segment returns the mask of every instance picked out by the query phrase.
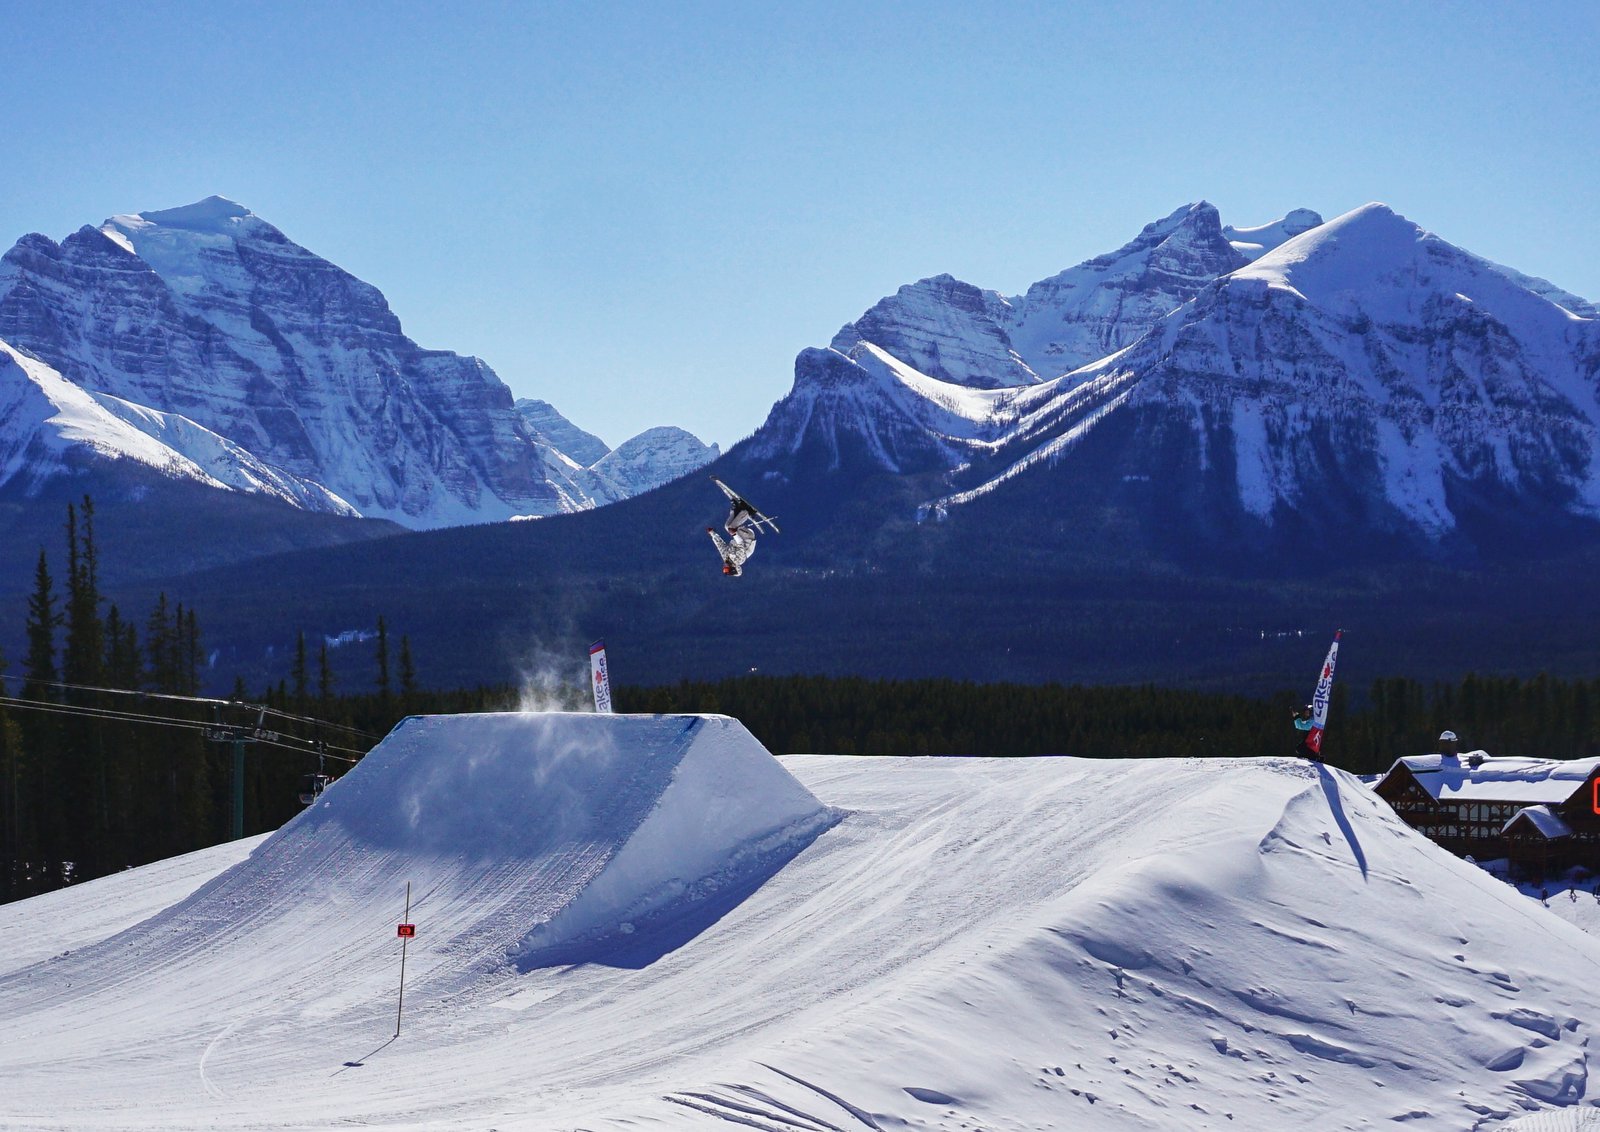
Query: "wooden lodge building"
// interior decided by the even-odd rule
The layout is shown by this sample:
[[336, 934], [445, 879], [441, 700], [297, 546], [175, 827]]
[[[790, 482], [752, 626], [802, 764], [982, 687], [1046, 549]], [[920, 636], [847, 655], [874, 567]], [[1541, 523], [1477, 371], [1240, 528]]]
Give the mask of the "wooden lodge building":
[[1407, 824], [1451, 852], [1483, 861], [1506, 858], [1516, 874], [1535, 879], [1579, 866], [1600, 874], [1600, 814], [1596, 813], [1595, 779], [1600, 778], [1600, 758], [1569, 760], [1493, 757], [1479, 751], [1462, 754], [1435, 754], [1400, 758], [1373, 786]]

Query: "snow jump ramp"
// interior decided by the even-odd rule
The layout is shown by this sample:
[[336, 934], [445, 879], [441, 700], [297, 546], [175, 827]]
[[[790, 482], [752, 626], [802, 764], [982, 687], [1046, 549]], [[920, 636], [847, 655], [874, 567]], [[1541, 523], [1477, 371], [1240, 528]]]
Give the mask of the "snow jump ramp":
[[26, 997], [38, 1007], [74, 1002], [92, 1014], [100, 992], [138, 979], [148, 1000], [179, 1000], [204, 1011], [214, 995], [218, 1009], [252, 985], [277, 1014], [307, 1023], [351, 1022], [393, 1008], [398, 924], [411, 884], [407, 1003], [448, 1002], [495, 972], [594, 959], [604, 962], [607, 948], [670, 931], [708, 905], [725, 907], [778, 870], [839, 817], [802, 787], [738, 721], [718, 715], [633, 716], [580, 713], [507, 713], [408, 718], [315, 804], [193, 895], [131, 929], [34, 969]]
[[476, 960], [506, 956], [523, 965], [662, 917], [774, 869], [835, 819], [737, 720], [716, 715], [640, 716], [555, 712], [416, 717], [406, 720], [315, 806], [262, 846], [240, 873], [312, 874], [321, 860], [357, 864], [355, 878], [340, 878], [336, 887], [391, 904], [407, 878], [412, 882], [415, 920], [439, 922], [426, 934], [459, 959]]

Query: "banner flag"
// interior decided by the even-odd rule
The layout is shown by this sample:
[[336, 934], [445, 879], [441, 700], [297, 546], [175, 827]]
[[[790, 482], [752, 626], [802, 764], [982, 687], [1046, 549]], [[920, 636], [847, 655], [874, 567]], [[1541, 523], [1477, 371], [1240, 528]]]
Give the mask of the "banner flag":
[[609, 682], [604, 642], [598, 641], [590, 646], [590, 655], [592, 684], [596, 713], [612, 713], [611, 692]]
[[1306, 746], [1320, 755], [1322, 736], [1326, 725], [1337, 656], [1342, 630], [1338, 630], [1324, 662], [1312, 701], [1313, 713], [1313, 726], [1306, 739]]

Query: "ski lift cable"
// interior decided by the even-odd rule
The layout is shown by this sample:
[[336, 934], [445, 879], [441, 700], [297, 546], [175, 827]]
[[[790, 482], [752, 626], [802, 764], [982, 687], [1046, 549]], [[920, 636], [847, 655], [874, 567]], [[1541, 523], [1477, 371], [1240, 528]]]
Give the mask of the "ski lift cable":
[[[4, 706], [55, 714], [117, 722], [141, 723], [169, 727], [203, 733], [217, 730], [215, 725], [203, 722], [149, 714], [124, 712], [81, 705], [66, 705], [16, 698], [5, 698], [3, 702]], [[285, 736], [272, 739], [252, 735], [249, 741], [299, 753], [311, 753], [353, 766], [360, 759], [329, 753], [333, 751], [342, 751], [359, 756], [364, 753], [356, 749]], [[283, 742], [285, 738], [295, 742]]]
[[235, 701], [170, 693], [154, 692], [136, 689], [123, 689], [84, 685], [59, 681], [30, 681], [28, 677], [17, 675], [0, 675], [0, 680], [25, 683], [32, 682], [44, 687], [109, 694], [137, 696], [146, 699], [156, 699], [198, 703], [219, 706], [226, 706], [240, 703]]
[[22, 708], [117, 721], [158, 723], [193, 730], [207, 730], [212, 726], [201, 721], [181, 719], [144, 713], [125, 712], [114, 709], [100, 708], [88, 705], [63, 704], [19, 698], [7, 698], [0, 701], [0, 706]]
[[381, 737], [352, 726], [324, 720], [314, 717], [299, 715], [268, 706], [264, 709], [269, 715], [293, 721], [347, 732], [376, 742]]
[[[215, 730], [213, 725], [200, 722], [159, 716], [124, 713], [20, 699], [5, 699], [5, 706], [77, 717], [99, 719], [115, 722], [143, 723], [205, 733]], [[275, 739], [251, 737], [249, 741], [303, 754], [310, 753], [354, 766], [360, 759], [328, 753], [327, 745], [323, 743], [321, 751], [312, 741], [299, 741], [307, 745], [298, 746]], [[347, 751], [358, 756], [362, 753], [351, 748], [333, 747], [333, 750]]]
[[[194, 703], [220, 707], [254, 708], [284, 719], [351, 733], [360, 737], [377, 741], [380, 737], [352, 726], [300, 715], [267, 706], [241, 701], [130, 689], [109, 688], [54, 681], [36, 681], [40, 686], [107, 694], [133, 696], [143, 699], [155, 699]], [[28, 677], [0, 674], [0, 681], [28, 682]]]

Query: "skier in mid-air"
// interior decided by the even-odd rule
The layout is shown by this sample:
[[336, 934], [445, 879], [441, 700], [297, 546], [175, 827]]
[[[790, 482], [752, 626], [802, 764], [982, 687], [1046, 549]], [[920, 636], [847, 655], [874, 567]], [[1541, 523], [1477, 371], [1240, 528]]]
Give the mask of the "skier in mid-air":
[[774, 521], [757, 510], [753, 506], [716, 477], [711, 478], [730, 500], [730, 512], [723, 526], [729, 537], [725, 540], [711, 527], [706, 528], [722, 560], [723, 574], [730, 576], [742, 576], [743, 565], [755, 550], [757, 532], [767, 525], [775, 533], [779, 529]]

